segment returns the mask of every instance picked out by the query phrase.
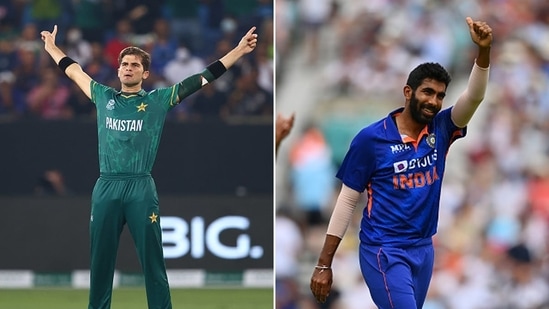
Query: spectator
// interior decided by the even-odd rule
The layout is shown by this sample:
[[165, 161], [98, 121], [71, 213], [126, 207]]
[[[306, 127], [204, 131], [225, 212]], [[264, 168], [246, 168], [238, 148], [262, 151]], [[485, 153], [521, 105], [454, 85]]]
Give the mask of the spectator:
[[226, 94], [216, 89], [212, 83], [203, 87], [201, 92], [197, 93], [191, 103], [190, 110], [190, 116], [194, 119], [201, 119], [205, 120], [212, 119], [220, 119], [220, 114], [222, 106], [226, 103], [227, 98]]
[[26, 112], [27, 106], [26, 96], [40, 81], [40, 73], [38, 69], [40, 62], [35, 52], [31, 50], [19, 49], [17, 52], [17, 60], [13, 72], [15, 76], [15, 81], [13, 85], [13, 99], [16, 105], [22, 107], [21, 112]]
[[31, 51], [38, 55], [41, 51], [41, 43], [35, 34], [39, 31], [38, 30], [35, 24], [31, 23], [27, 23], [29, 24], [24, 25], [18, 38], [15, 43], [17, 49], [23, 49]]
[[333, 176], [335, 173], [335, 169], [332, 165], [331, 151], [326, 142], [323, 132], [315, 125], [310, 125], [305, 128], [303, 133], [293, 145], [290, 151], [290, 155], [292, 182], [295, 194], [295, 200], [297, 208], [304, 214], [306, 224], [310, 227], [321, 225], [327, 222], [326, 217], [326, 211], [333, 197], [334, 192], [335, 180]]
[[17, 55], [14, 47], [12, 41], [6, 38], [0, 38], [0, 115], [4, 116], [20, 114], [24, 110], [24, 106], [17, 106], [17, 102], [13, 96], [13, 88], [16, 77], [13, 71], [17, 59]]
[[74, 27], [81, 31], [82, 39], [90, 43], [99, 42], [104, 42], [108, 30], [108, 26], [112, 23], [112, 18], [111, 5], [105, 5], [104, 1], [88, 0], [80, 0], [78, 1], [73, 1], [74, 19]]
[[57, 68], [48, 67], [41, 73], [41, 79], [40, 83], [31, 89], [27, 96], [28, 109], [31, 115], [38, 116], [36, 117], [51, 120], [62, 119], [68, 119], [72, 117], [72, 112], [67, 103], [70, 93], [68, 86], [59, 82], [59, 73]]
[[92, 59], [92, 48], [90, 42], [89, 42], [83, 38], [82, 31], [78, 28], [72, 27], [67, 30], [66, 46], [67, 54], [76, 61], [83, 66], [86, 66]]
[[[202, 53], [205, 44], [203, 36], [204, 30], [202, 30], [208, 26], [208, 16], [203, 11], [210, 3], [216, 1], [209, 1], [189, 0], [185, 1], [175, 0], [166, 0], [165, 9], [165, 16], [170, 23], [170, 28], [173, 29], [173, 34], [178, 42], [188, 47], [191, 51]], [[222, 11], [222, 7], [216, 7], [217, 10]]]
[[167, 82], [172, 84], [178, 81], [182, 80], [182, 77], [191, 75], [201, 71], [205, 65], [205, 61], [201, 58], [192, 54], [188, 48], [184, 46], [181, 46], [176, 50], [174, 59], [167, 62], [164, 68], [164, 76]]
[[175, 58], [177, 49], [179, 44], [174, 36], [172, 35], [168, 20], [161, 18], [155, 21], [153, 35], [156, 37], [148, 48], [155, 62], [151, 64], [151, 73], [155, 76], [150, 76], [156, 79], [161, 79], [163, 75], [165, 66], [172, 60]]
[[127, 19], [119, 19], [116, 24], [114, 35], [107, 39], [105, 44], [104, 51], [104, 57], [115, 71], [118, 67], [118, 56], [120, 52], [123, 49], [133, 44], [135, 35], [133, 32], [132, 23]]
[[112, 68], [111, 64], [105, 59], [104, 54], [104, 46], [96, 41], [91, 44], [91, 60], [84, 68], [93, 79], [107, 84], [111, 84], [111, 80], [116, 80], [116, 70]]
[[233, 91], [229, 93], [227, 104], [222, 109], [222, 118], [229, 119], [233, 117], [252, 116], [265, 116], [272, 115], [273, 111], [273, 95], [266, 90], [260, 87], [257, 81], [257, 75], [258, 73], [256, 69], [252, 69], [248, 74], [241, 75], [236, 81], [236, 87]]
[[75, 84], [71, 83], [69, 86], [70, 95], [67, 99], [67, 105], [70, 110], [67, 113], [71, 115], [72, 118], [85, 120], [94, 119], [96, 115], [96, 110], [90, 100], [82, 92]]

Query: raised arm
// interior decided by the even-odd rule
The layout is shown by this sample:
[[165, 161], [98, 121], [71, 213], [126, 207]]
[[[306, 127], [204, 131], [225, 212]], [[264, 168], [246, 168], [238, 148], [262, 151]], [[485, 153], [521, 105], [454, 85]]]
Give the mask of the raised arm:
[[257, 44], [257, 39], [258, 35], [254, 33], [257, 27], [252, 27], [241, 39], [238, 45], [221, 58], [209, 64], [203, 72], [191, 76], [180, 82], [180, 85], [176, 100], [172, 105], [176, 104], [191, 94], [197, 91], [206, 84], [210, 83], [222, 75], [240, 59], [240, 58], [254, 50]]
[[219, 59], [226, 69], [229, 69], [235, 63], [243, 56], [253, 51], [257, 44], [257, 39], [258, 35], [254, 33], [256, 27], [254, 26], [243, 36], [237, 46], [230, 51], [224, 56], [220, 59]]
[[91, 99], [91, 91], [90, 87], [91, 77], [83, 71], [80, 65], [71, 59], [56, 45], [55, 40], [57, 32], [57, 25], [55, 25], [52, 32], [46, 31], [41, 31], [41, 38], [44, 42], [46, 51], [54, 61], [64, 72], [68, 77], [76, 83], [81, 90], [85, 93], [87, 97]]
[[459, 127], [465, 127], [469, 122], [477, 108], [484, 98], [485, 93], [489, 77], [490, 55], [490, 51], [492, 42], [492, 30], [487, 23], [480, 21], [473, 21], [469, 16], [466, 19], [472, 41], [478, 46], [478, 54], [469, 79], [467, 87], [458, 99], [452, 110], [452, 119], [455, 125]]

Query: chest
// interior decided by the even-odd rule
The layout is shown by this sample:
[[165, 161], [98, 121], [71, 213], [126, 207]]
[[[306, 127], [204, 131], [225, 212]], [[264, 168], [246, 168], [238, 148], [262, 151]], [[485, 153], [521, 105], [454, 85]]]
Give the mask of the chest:
[[376, 163], [378, 176], [390, 176], [405, 173], [412, 173], [423, 172], [431, 170], [439, 164], [443, 163], [442, 149], [444, 148], [442, 140], [438, 140], [434, 134], [425, 136], [416, 143], [410, 142], [397, 142], [385, 141], [379, 144], [376, 148]]

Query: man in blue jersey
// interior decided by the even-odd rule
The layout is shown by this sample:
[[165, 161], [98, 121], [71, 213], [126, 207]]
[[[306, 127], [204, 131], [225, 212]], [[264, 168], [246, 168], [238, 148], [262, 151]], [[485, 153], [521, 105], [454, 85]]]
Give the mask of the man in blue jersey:
[[436, 232], [438, 221], [439, 202], [447, 152], [452, 142], [466, 135], [466, 126], [483, 99], [488, 81], [492, 30], [484, 21], [474, 21], [468, 16], [466, 20], [472, 41], [478, 46], [478, 54], [472, 69], [467, 87], [452, 107], [441, 110], [446, 91], [451, 79], [447, 71], [437, 63], [424, 63], [416, 67], [409, 75], [403, 90], [405, 106], [392, 112], [387, 117], [361, 130], [354, 138], [337, 174], [342, 186], [328, 226], [324, 244], [311, 278], [310, 287], [315, 298], [321, 303], [325, 302], [330, 292], [333, 276], [331, 265], [338, 246], [345, 233], [361, 193], [366, 191], [367, 201], [361, 220], [359, 258], [361, 270], [374, 302], [380, 308], [400, 308], [407, 309], [422, 308], [426, 297], [433, 270], [434, 252], [432, 237]]

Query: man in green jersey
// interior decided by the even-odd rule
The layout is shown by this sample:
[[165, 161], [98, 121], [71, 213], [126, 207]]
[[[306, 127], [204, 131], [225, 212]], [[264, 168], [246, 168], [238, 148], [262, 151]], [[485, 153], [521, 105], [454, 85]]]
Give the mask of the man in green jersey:
[[45, 50], [60, 68], [86, 95], [96, 106], [98, 131], [100, 176], [93, 188], [90, 223], [90, 248], [91, 252], [89, 309], [110, 308], [117, 250], [123, 226], [127, 224], [135, 244], [144, 274], [149, 308], [162, 309], [172, 308], [170, 294], [162, 248], [158, 197], [155, 185], [150, 173], [155, 160], [166, 113], [183, 99], [219, 77], [239, 59], [255, 49], [257, 42], [256, 28], [252, 27], [242, 38], [237, 46], [220, 59], [212, 63], [203, 71], [187, 78], [175, 85], [147, 92], [142, 89], [142, 82], [149, 76], [150, 54], [137, 47], [128, 47], [120, 52], [118, 74], [122, 89], [117, 90], [94, 81], [79, 65], [56, 46], [57, 25], [52, 32], [41, 31], [41, 37], [45, 44]]

